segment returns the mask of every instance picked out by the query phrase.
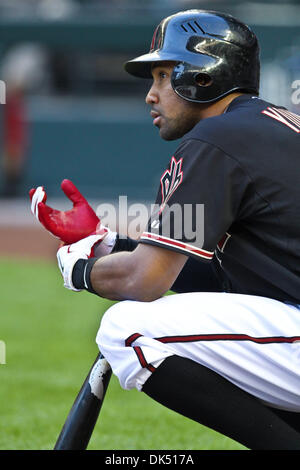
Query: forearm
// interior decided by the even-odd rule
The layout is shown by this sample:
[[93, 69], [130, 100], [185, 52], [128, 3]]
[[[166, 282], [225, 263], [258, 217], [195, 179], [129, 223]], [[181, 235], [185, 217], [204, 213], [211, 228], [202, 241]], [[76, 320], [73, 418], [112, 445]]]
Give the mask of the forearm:
[[156, 300], [167, 292], [175, 281], [187, 258], [183, 255], [179, 255], [163, 249], [150, 246], [140, 245], [132, 252], [123, 252], [115, 253], [99, 259], [93, 266], [90, 275], [90, 280], [92, 288], [99, 296], [114, 300], [134, 300], [147, 302]]
[[[93, 265], [89, 280], [93, 291], [100, 296], [113, 300], [136, 299], [136, 286], [132, 285], [131, 277], [129, 274], [130, 252], [134, 251], [138, 244], [137, 241], [129, 237], [125, 238], [121, 238], [117, 235], [114, 247], [111, 252], [115, 256], [107, 256], [100, 259]], [[95, 253], [97, 256], [97, 251]]]
[[112, 300], [136, 299], [136, 288], [133, 284], [132, 279], [133, 277], [130, 252], [123, 251], [121, 252], [112, 254], [99, 259], [94, 264], [90, 274], [90, 282], [95, 293], [104, 298]]
[[162, 296], [170, 289], [186, 261], [187, 257], [163, 248], [140, 244], [132, 251], [123, 251], [98, 258], [94, 253], [94, 248], [101, 240], [102, 235], [92, 235], [74, 244], [67, 246], [62, 246], [58, 251], [57, 255], [59, 267], [64, 280], [64, 286], [75, 291], [87, 290], [104, 298], [112, 300], [134, 300], [147, 302], [155, 300]]
[[[193, 258], [189, 258], [187, 262], [172, 286], [171, 285], [171, 290], [177, 293], [200, 291], [207, 291], [219, 292], [223, 290], [213, 270], [212, 264], [207, 264]], [[113, 247], [112, 253], [127, 251], [132, 251], [137, 247], [138, 241], [134, 240], [129, 237], [125, 238], [120, 238], [117, 235], [114, 249]]]

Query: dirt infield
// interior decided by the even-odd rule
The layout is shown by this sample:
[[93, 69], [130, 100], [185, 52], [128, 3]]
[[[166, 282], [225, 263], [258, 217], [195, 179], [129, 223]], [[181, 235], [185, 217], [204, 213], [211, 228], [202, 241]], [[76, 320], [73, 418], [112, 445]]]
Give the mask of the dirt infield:
[[0, 200], [0, 256], [19, 258], [32, 258], [55, 259], [57, 248], [59, 245], [59, 241], [45, 230], [37, 221], [30, 212], [30, 207], [27, 200]]
[[6, 227], [0, 226], [0, 256], [17, 258], [52, 259], [56, 259], [56, 253], [59, 245], [59, 241], [46, 232], [43, 228], [27, 226], [8, 226]]
[[[60, 241], [46, 231], [31, 213], [29, 201], [25, 199], [15, 200], [0, 200], [0, 256], [5, 256], [17, 258], [33, 258], [56, 259], [56, 254]], [[141, 225], [137, 227], [134, 222], [132, 225], [126, 223], [131, 218], [121, 217], [116, 220], [107, 218], [106, 223], [111, 229], [123, 234], [128, 234], [133, 238], [138, 238], [139, 232], [146, 224], [148, 219], [145, 213]], [[53, 206], [63, 210], [71, 209], [65, 200], [53, 200]], [[145, 203], [146, 208], [150, 203]]]

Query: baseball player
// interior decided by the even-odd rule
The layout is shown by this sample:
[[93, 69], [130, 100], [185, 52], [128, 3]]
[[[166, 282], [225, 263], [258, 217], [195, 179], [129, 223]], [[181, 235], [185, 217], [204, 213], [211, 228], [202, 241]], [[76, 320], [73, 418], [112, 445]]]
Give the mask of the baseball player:
[[[154, 80], [146, 98], [154, 124], [164, 140], [180, 139], [176, 152], [172, 155], [161, 176], [155, 208], [148, 225], [138, 241], [122, 238], [102, 225], [84, 198], [70, 181], [65, 180], [61, 187], [74, 204], [73, 210], [63, 213], [46, 205], [46, 193], [43, 187], [31, 191], [32, 210], [45, 227], [66, 243], [59, 250], [57, 256], [65, 287], [77, 291], [84, 289], [103, 297], [119, 301], [104, 314], [96, 340], [124, 390], [136, 388], [171, 409], [230, 437], [252, 449], [300, 449], [300, 180], [299, 151], [300, 117], [277, 105], [266, 102], [259, 97], [259, 47], [256, 37], [249, 27], [229, 15], [203, 10], [188, 10], [167, 17], [156, 27], [149, 52], [126, 63], [125, 68], [131, 75]], [[163, 295], [171, 289], [176, 295]]]

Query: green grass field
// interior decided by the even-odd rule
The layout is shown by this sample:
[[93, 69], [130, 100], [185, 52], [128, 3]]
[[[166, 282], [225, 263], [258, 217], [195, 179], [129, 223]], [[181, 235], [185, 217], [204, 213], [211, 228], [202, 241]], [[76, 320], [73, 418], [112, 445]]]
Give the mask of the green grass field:
[[[0, 339], [6, 344], [6, 364], [0, 365], [0, 450], [52, 450], [69, 410], [98, 351], [95, 338], [103, 312], [112, 304], [86, 292], [75, 293], [63, 288], [61, 277], [55, 262], [0, 259], [1, 296]], [[185, 450], [239, 450], [244, 449], [241, 445], [225, 437], [164, 408], [137, 391], [125, 391], [120, 388], [117, 378], [113, 376], [109, 386], [103, 407], [88, 448], [92, 450], [138, 450], [142, 449]]]

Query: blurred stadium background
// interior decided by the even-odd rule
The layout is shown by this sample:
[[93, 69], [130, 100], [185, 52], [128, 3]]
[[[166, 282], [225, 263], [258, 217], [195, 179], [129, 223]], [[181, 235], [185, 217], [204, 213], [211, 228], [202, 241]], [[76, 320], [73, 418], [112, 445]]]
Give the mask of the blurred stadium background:
[[144, 98], [150, 82], [131, 77], [123, 69], [123, 62], [148, 50], [155, 25], [164, 17], [182, 9], [193, 8], [208, 8], [231, 13], [247, 23], [253, 28], [260, 41], [262, 66], [261, 96], [297, 112], [300, 105], [292, 101], [293, 92], [292, 85], [300, 76], [300, 0], [279, 1], [173, 0], [0, 0], [0, 79], [6, 84], [6, 104], [0, 104], [0, 190], [1, 197], [0, 214], [1, 225], [18, 221], [33, 225], [33, 221], [28, 211], [27, 195], [30, 188], [41, 184], [46, 187], [50, 201], [54, 206], [54, 200], [61, 197], [60, 183], [64, 177], [73, 180], [96, 208], [100, 202], [117, 201], [118, 195], [127, 195], [129, 200], [154, 201], [159, 177], [177, 143], [167, 143], [161, 140], [152, 125]]
[[[6, 83], [8, 91], [17, 86], [24, 94], [23, 104], [14, 102], [15, 110], [24, 113], [25, 127], [14, 130], [25, 159], [20, 184], [16, 190], [18, 198], [26, 196], [29, 187], [45, 184], [50, 197], [60, 197], [60, 182], [65, 176], [77, 182], [87, 197], [106, 200], [125, 193], [131, 199], [154, 199], [157, 187], [157, 178], [177, 143], [164, 143], [152, 127], [144, 98], [149, 82], [131, 77], [123, 71], [123, 64], [126, 60], [146, 51], [149, 46], [155, 25], [165, 16], [186, 8], [209, 8], [231, 13], [249, 24], [257, 34], [261, 44], [262, 74], [261, 96], [290, 108], [295, 106], [291, 101], [291, 84], [300, 75], [300, 1], [237, 1], [139, 0], [0, 0], [0, 78]], [[5, 106], [1, 106], [1, 111], [5, 118]], [[4, 174], [1, 170], [2, 187]]]
[[151, 123], [144, 98], [150, 82], [131, 77], [123, 69], [124, 61], [148, 50], [155, 25], [165, 16], [186, 8], [209, 8], [231, 13], [249, 24], [260, 39], [262, 67], [261, 96], [269, 100], [297, 110], [300, 106], [291, 102], [292, 84], [300, 76], [300, 1], [252, 1], [248, 2], [217, 0], [213, 1], [169, 0], [0, 0], [0, 79], [7, 85], [7, 104], [0, 106], [2, 124], [0, 185], [2, 197], [27, 198], [28, 189], [37, 185], [46, 185], [49, 197], [61, 197], [60, 183], [63, 178], [69, 178], [78, 184], [85, 195], [97, 201], [112, 200], [123, 194], [132, 200], [153, 200], [156, 194], [158, 175], [178, 143], [163, 143]]
[[[34, 268], [17, 273], [17, 258], [51, 258], [54, 264], [57, 241], [45, 232], [30, 213], [28, 194], [29, 188], [44, 185], [47, 190], [49, 205], [62, 209], [70, 207], [60, 191], [60, 182], [65, 178], [71, 179], [95, 208], [102, 202], [117, 202], [119, 195], [127, 195], [130, 202], [154, 201], [160, 175], [177, 144], [163, 142], [153, 127], [144, 98], [150, 82], [133, 78], [123, 71], [123, 62], [148, 50], [154, 28], [162, 18], [177, 11], [190, 8], [212, 9], [229, 13], [248, 23], [258, 36], [261, 46], [262, 75], [261, 82], [261, 97], [300, 113], [300, 104], [293, 100], [293, 84], [300, 79], [300, 0], [203, 1], [183, 0], [0, 0], [0, 83], [6, 85], [6, 101], [0, 100], [0, 253], [1, 281], [7, 293], [0, 317], [0, 340], [8, 341], [8, 364], [22, 353], [13, 351], [14, 312], [6, 309], [13, 304], [19, 313], [28, 299], [27, 310], [33, 310], [27, 296], [31, 275], [43, 293], [43, 280]], [[0, 442], [0, 449], [6, 446], [47, 447], [47, 441], [18, 441], [18, 421], [12, 433], [17, 443]], [[66, 396], [66, 413], [80, 384], [80, 378], [71, 393]], [[50, 282], [56, 296], [60, 281], [55, 270]], [[20, 415], [21, 402], [16, 402], [16, 408], [11, 403], [11, 418], [17, 410]], [[0, 366], [2, 377], [14, 370]], [[90, 338], [94, 335], [96, 324], [91, 319]], [[82, 358], [82, 379], [88, 363]], [[6, 417], [4, 402], [1, 398], [1, 415]], [[26, 323], [31, 339], [37, 336]], [[70, 298], [68, 292], [63, 294], [66, 305]], [[33, 296], [31, 302], [47, 302]], [[9, 397], [11, 387], [4, 388], [0, 386]], [[90, 307], [97, 308], [92, 299]], [[8, 282], [6, 272], [12, 274]], [[31, 349], [27, 344], [28, 359]], [[60, 413], [57, 420], [63, 421]]]

